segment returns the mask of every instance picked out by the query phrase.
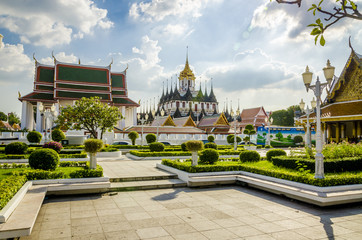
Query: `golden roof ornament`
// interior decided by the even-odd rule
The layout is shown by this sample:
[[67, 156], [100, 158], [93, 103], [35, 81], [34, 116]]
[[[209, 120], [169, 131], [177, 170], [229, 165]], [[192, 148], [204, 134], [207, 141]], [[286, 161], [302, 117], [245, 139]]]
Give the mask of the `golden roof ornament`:
[[185, 79], [190, 80], [195, 80], [196, 78], [193, 73], [189, 66], [188, 59], [188, 45], [187, 47], [186, 62], [183, 71], [181, 71], [179, 76], [179, 80]]

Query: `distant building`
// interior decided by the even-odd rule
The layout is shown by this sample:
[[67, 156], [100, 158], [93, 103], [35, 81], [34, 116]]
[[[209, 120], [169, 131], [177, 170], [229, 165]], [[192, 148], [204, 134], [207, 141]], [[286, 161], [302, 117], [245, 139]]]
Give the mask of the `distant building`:
[[218, 103], [211, 83], [211, 88], [209, 94], [205, 85], [204, 93], [201, 89], [201, 83], [198, 91], [196, 87], [195, 81], [196, 77], [190, 68], [188, 60], [188, 55], [186, 55], [186, 61], [184, 69], [180, 73], [178, 79], [179, 83], [173, 88], [172, 83], [170, 91], [166, 86], [166, 93], [164, 89], [163, 90], [162, 95], [159, 101], [158, 106], [158, 110], [156, 116], [162, 108], [167, 115], [171, 115], [175, 118], [190, 116], [192, 117], [194, 121], [199, 120], [204, 116], [214, 115], [218, 113]]
[[243, 109], [241, 115], [241, 121], [238, 125], [238, 127], [243, 128], [245, 128], [245, 126], [250, 124], [254, 126], [256, 128], [262, 126], [266, 124], [266, 120], [265, 120], [268, 115], [264, 109], [262, 105], [261, 107], [247, 109]]
[[122, 72], [111, 72], [111, 64], [107, 67], [83, 65], [81, 64], [75, 64], [58, 62], [53, 55], [54, 61], [54, 66], [42, 64], [35, 60], [35, 65], [34, 88], [32, 92], [24, 96], [19, 95], [19, 99], [22, 103], [21, 129], [33, 130], [35, 125], [36, 131], [43, 131], [45, 128], [45, 119], [39, 110], [38, 106], [42, 103], [45, 109], [49, 109], [53, 104], [59, 113], [60, 108], [69, 105], [73, 105], [75, 100], [79, 100], [83, 97], [87, 98], [96, 96], [100, 97], [102, 102], [118, 107], [120, 111], [125, 118], [119, 121], [117, 127], [122, 129], [128, 126], [135, 125], [137, 121], [136, 116], [136, 110], [139, 105], [130, 99], [128, 97], [126, 77], [126, 69]]

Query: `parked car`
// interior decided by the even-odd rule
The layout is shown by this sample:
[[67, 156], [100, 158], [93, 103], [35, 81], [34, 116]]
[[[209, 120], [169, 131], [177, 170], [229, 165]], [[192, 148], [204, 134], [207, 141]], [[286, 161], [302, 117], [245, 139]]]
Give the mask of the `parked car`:
[[210, 142], [207, 140], [200, 140], [205, 144]]
[[112, 143], [112, 145], [129, 145], [129, 143], [127, 142], [121, 141], [116, 142]]
[[258, 144], [256, 144], [252, 142], [248, 143], [247, 141], [246, 143], [243, 141], [238, 144], [239, 145], [250, 145], [248, 144], [256, 146]]
[[169, 142], [160, 142], [163, 143], [165, 145], [173, 145]]

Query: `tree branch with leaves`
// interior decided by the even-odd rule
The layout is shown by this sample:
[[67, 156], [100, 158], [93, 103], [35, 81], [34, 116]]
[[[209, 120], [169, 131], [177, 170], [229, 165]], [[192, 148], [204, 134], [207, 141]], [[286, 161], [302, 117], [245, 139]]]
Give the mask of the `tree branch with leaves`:
[[[316, 19], [315, 23], [309, 24], [308, 27], [313, 27], [310, 34], [315, 36], [315, 44], [317, 44], [318, 38], [320, 46], [324, 46], [326, 41], [323, 35], [328, 28], [335, 24], [342, 19], [347, 18], [357, 20], [362, 20], [362, 15], [354, 1], [350, 0], [336, 0], [336, 4], [332, 10], [326, 10], [322, 4], [326, 2], [324, 0], [320, 0], [318, 4], [312, 4], [308, 11], [312, 12], [315, 17], [316, 13], [317, 12], [321, 13], [326, 16], [323, 20], [327, 23], [325, 25], [320, 18]], [[296, 4], [300, 7], [303, 0], [276, 0], [277, 3], [284, 4]]]

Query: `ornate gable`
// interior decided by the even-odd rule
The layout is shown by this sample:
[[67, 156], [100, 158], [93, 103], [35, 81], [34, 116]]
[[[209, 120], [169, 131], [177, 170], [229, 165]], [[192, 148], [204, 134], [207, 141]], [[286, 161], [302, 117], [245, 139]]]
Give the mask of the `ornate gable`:
[[213, 124], [216, 125], [225, 125], [229, 126], [229, 124], [224, 114], [225, 113], [221, 113], [219, 117], [215, 123]]
[[196, 127], [196, 125], [194, 121], [192, 119], [190, 115], [187, 120], [183, 126], [184, 127], [188, 126], [192, 127]]
[[347, 63], [342, 72], [339, 78], [333, 83], [331, 92], [327, 98], [328, 103], [350, 101], [362, 99], [362, 78], [361, 59], [359, 55], [355, 53], [353, 49]]
[[174, 126], [175, 128], [176, 125], [173, 120], [171, 116], [169, 114], [167, 118], [165, 121], [162, 125], [163, 126]]

